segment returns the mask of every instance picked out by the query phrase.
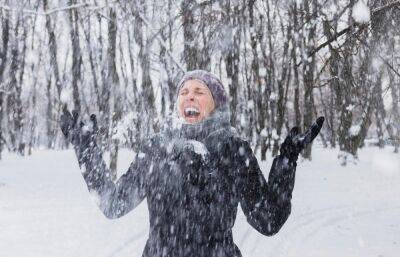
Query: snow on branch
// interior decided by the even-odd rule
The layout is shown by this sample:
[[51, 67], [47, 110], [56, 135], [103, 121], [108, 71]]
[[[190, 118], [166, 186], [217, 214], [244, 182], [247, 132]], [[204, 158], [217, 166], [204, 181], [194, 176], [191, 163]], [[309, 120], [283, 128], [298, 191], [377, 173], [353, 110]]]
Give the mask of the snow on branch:
[[[340, 37], [345, 34], [352, 30], [350, 29], [355, 26], [359, 27], [359, 31], [358, 32], [362, 31], [368, 27], [371, 20], [369, 22], [365, 23], [357, 23], [353, 25], [347, 27], [340, 31], [334, 35], [329, 39], [311, 51], [308, 55], [308, 57], [310, 57], [314, 55], [322, 49], [338, 39]], [[399, 7], [400, 5], [400, 0], [396, 0], [383, 6], [376, 8], [375, 9], [371, 11], [371, 17], [372, 17], [378, 14], [378, 12], [384, 11], [388, 9], [392, 8], [396, 6]], [[299, 66], [302, 64], [302, 61], [301, 61], [296, 65]]]

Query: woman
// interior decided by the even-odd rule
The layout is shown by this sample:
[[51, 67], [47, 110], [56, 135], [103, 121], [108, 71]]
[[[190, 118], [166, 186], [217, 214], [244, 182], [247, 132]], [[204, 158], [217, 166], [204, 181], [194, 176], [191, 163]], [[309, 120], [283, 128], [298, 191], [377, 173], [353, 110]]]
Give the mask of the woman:
[[84, 123], [78, 124], [78, 114], [71, 115], [66, 109], [61, 118], [61, 127], [63, 132], [74, 146], [89, 191], [98, 195], [98, 204], [105, 216], [111, 219], [120, 217], [131, 211], [146, 197], [150, 216], [150, 233], [143, 255], [145, 257], [174, 256], [179, 257], [190, 256], [225, 257], [242, 256], [232, 238], [232, 228], [234, 224], [239, 203], [251, 226], [264, 235], [270, 236], [278, 232], [289, 216], [291, 209], [291, 197], [294, 184], [296, 161], [300, 151], [317, 136], [323, 123], [322, 117], [304, 134], [300, 136], [297, 128], [292, 129], [280, 148], [280, 155], [274, 159], [268, 181], [264, 178], [248, 142], [241, 139], [230, 126], [227, 95], [221, 82], [216, 76], [206, 71], [197, 70], [186, 73], [178, 86], [177, 107], [177, 117], [168, 120], [161, 131], [143, 144], [127, 172], [115, 184], [111, 179], [110, 173], [103, 160], [101, 152], [94, 140], [94, 132], [97, 126], [95, 116], [91, 116], [94, 130], [83, 129]]

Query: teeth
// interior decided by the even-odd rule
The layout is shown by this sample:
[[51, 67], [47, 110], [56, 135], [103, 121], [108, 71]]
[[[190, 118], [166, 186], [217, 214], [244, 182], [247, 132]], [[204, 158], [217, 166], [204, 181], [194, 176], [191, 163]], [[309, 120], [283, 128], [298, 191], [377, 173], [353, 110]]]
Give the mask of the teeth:
[[199, 110], [197, 108], [193, 107], [187, 107], [186, 109], [185, 107], [185, 112], [190, 112], [188, 111], [193, 112], [198, 112], [199, 114]]
[[197, 108], [193, 107], [187, 107], [186, 109], [185, 107], [184, 113], [185, 111], [185, 115], [196, 115], [200, 114], [199, 110]]

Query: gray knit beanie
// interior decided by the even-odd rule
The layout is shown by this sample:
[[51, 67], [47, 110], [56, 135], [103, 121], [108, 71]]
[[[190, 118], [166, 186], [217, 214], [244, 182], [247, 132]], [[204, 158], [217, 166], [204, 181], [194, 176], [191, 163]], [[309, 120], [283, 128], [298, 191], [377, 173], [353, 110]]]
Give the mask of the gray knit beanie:
[[212, 73], [204, 70], [194, 70], [186, 73], [178, 84], [177, 92], [178, 94], [180, 89], [186, 81], [191, 80], [199, 80], [203, 82], [207, 85], [211, 92], [214, 100], [215, 106], [216, 109], [224, 106], [227, 104], [228, 100], [227, 94], [222, 83], [218, 77]]

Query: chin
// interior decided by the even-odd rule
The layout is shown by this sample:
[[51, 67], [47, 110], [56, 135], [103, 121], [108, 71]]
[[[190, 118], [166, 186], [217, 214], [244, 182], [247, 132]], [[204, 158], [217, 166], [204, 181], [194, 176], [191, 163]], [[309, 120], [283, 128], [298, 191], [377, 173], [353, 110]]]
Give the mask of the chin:
[[189, 118], [185, 118], [185, 121], [190, 124], [192, 124], [200, 122], [200, 121], [204, 119], [202, 118], [195, 118], [197, 119]]

